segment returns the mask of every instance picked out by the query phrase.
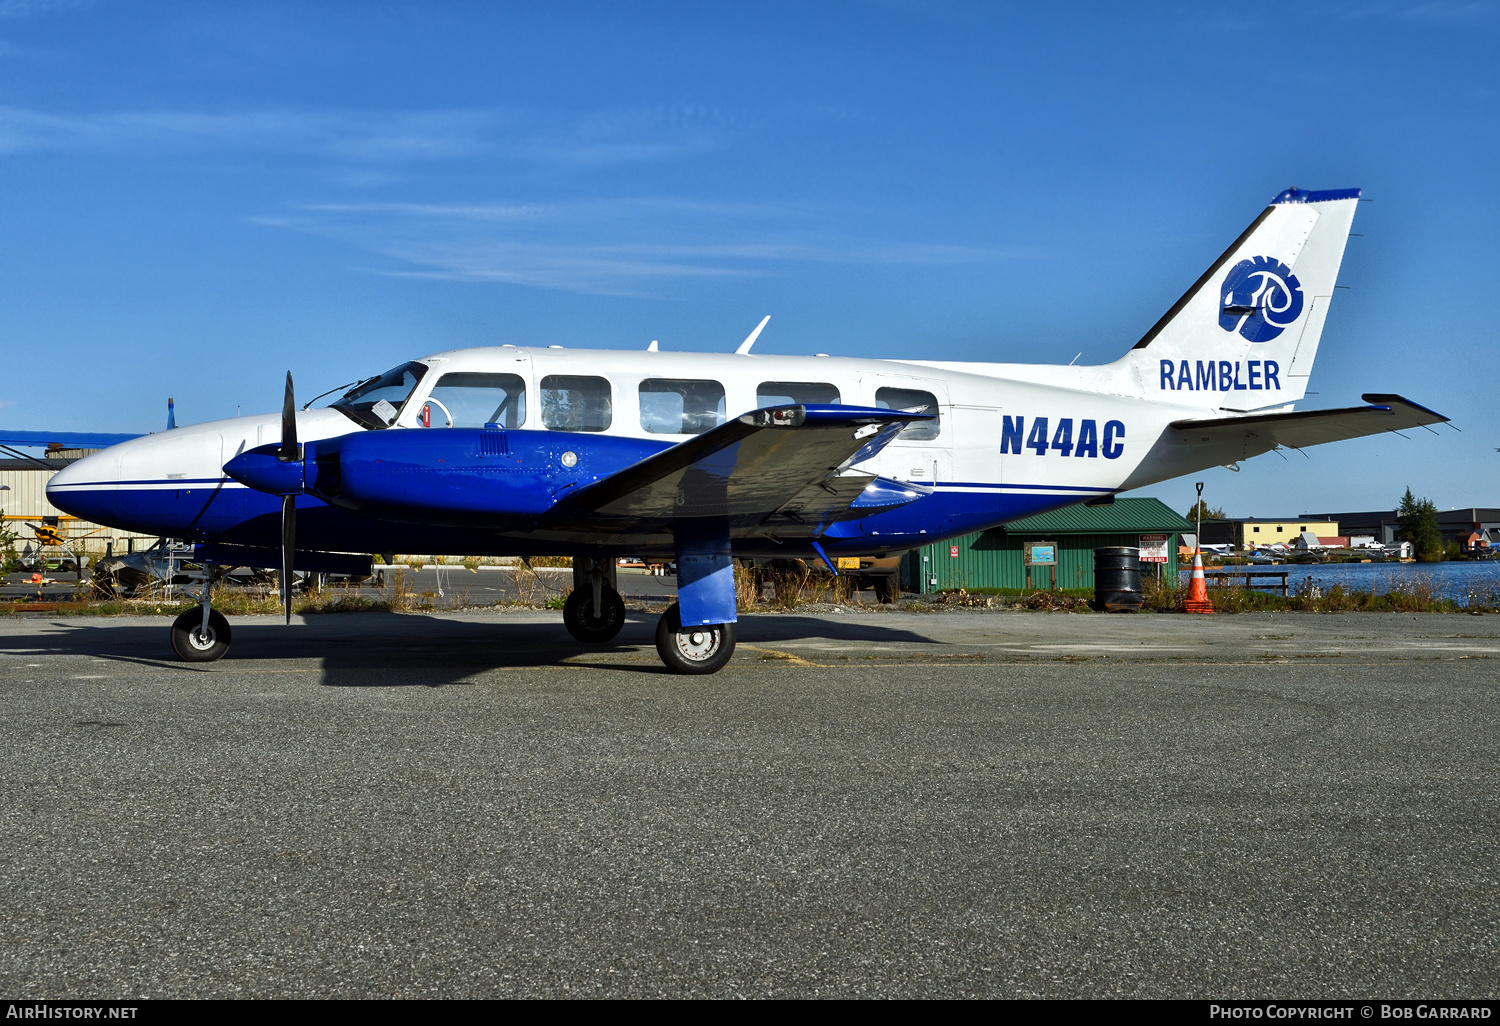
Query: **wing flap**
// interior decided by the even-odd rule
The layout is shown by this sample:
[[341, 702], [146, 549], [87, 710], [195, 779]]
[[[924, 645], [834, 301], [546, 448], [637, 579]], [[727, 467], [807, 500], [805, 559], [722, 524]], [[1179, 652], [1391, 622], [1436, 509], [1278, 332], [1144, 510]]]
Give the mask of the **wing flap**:
[[756, 410], [579, 490], [564, 500], [570, 508], [614, 518], [649, 521], [679, 518], [724, 517], [742, 521], [756, 521], [784, 511], [789, 522], [823, 521], [841, 514], [875, 477], [847, 470], [853, 459], [866, 459], [906, 425], [927, 415], [880, 409], [826, 406], [793, 406]]

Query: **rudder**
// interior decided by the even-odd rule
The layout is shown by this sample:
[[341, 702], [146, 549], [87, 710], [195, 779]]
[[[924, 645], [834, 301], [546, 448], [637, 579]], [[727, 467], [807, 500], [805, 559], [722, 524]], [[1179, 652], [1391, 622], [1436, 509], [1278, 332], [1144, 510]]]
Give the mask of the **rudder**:
[[1292, 188], [1278, 195], [1234, 243], [1118, 364], [1142, 394], [1185, 404], [1244, 411], [1278, 406], [1303, 399], [1361, 190], [1353, 189], [1314, 192]]

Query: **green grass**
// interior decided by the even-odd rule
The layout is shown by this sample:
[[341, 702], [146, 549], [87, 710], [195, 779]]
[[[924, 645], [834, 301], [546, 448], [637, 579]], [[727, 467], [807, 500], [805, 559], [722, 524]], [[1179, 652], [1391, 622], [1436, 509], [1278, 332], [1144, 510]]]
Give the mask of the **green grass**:
[[1092, 599], [1095, 593], [1093, 588], [1024, 589], [1020, 588], [1001, 588], [971, 587], [942, 589], [936, 594], [957, 594], [961, 592], [972, 595], [1022, 598], [1041, 593], [1062, 597]]
[[[176, 615], [198, 606], [197, 601], [185, 600], [166, 601], [159, 599], [108, 599], [91, 601], [57, 601], [55, 609], [48, 610], [48, 615], [65, 616]], [[293, 612], [303, 615], [387, 611], [392, 607], [388, 601], [349, 593], [318, 594], [294, 599]], [[215, 594], [213, 601], [214, 609], [228, 616], [281, 613], [282, 608], [279, 598], [228, 592]], [[0, 602], [0, 615], [15, 615], [17, 605], [35, 604], [24, 600], [18, 602]]]

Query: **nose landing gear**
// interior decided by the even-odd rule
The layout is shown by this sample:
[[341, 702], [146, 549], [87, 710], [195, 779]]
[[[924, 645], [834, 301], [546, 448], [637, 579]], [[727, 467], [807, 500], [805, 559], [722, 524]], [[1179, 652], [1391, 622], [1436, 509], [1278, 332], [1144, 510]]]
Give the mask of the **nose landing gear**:
[[180, 659], [187, 662], [211, 662], [219, 659], [227, 652], [232, 636], [230, 625], [222, 614], [211, 609], [210, 600], [212, 588], [220, 572], [220, 568], [211, 565], [204, 568], [203, 584], [199, 596], [199, 608], [187, 610], [175, 619], [170, 634], [172, 648]]

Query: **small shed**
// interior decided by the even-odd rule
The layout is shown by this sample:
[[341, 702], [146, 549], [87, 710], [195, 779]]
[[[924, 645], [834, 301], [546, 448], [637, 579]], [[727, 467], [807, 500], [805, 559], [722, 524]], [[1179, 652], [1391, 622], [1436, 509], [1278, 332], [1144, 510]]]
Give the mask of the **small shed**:
[[[1119, 498], [1111, 505], [1089, 506], [1081, 504], [1013, 521], [997, 528], [922, 547], [909, 553], [902, 568], [905, 589], [925, 593], [964, 588], [1020, 589], [1027, 586], [1024, 558], [1027, 543], [1056, 542], [1056, 584], [1058, 588], [1094, 588], [1094, 549], [1111, 546], [1144, 547], [1154, 541], [1165, 550], [1161, 572], [1168, 581], [1177, 581], [1179, 537], [1193, 531], [1193, 524], [1155, 498]], [[1032, 587], [1047, 588], [1052, 577], [1046, 567], [1033, 567]], [[1142, 563], [1142, 574], [1150, 574], [1152, 564]]]

